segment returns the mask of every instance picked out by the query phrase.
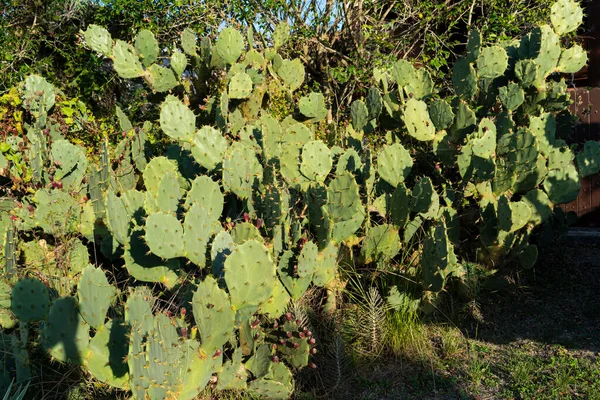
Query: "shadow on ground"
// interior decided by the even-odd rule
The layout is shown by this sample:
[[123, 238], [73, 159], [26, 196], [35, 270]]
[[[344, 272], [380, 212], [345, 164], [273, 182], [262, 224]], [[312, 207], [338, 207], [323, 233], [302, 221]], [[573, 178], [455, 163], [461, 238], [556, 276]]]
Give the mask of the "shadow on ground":
[[487, 293], [479, 298], [479, 306], [484, 321], [478, 323], [473, 321], [462, 328], [470, 338], [498, 344], [505, 344], [523, 340], [529, 340], [550, 345], [559, 345], [571, 350], [578, 350], [597, 354], [600, 350], [600, 245], [561, 245], [561, 246], [541, 252], [535, 269], [523, 273], [517, 277], [517, 283], [509, 290], [502, 290], [496, 293]]

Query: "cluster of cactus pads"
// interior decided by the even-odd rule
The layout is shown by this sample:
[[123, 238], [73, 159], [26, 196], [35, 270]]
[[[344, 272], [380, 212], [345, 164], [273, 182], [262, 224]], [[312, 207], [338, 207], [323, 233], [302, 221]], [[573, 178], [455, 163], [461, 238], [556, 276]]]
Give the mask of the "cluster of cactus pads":
[[[208, 385], [216, 390], [247, 389], [267, 399], [288, 398], [294, 389], [292, 371], [314, 365], [315, 339], [306, 320], [298, 320], [288, 310], [312, 286], [326, 288], [325, 310], [335, 307], [339, 262], [373, 264], [380, 270], [396, 268], [412, 284], [389, 285], [391, 305], [408, 292], [427, 310], [451, 278], [459, 281], [467, 272], [460, 262], [475, 258], [488, 265], [516, 260], [527, 269], [535, 264], [538, 248], [529, 241], [536, 227], [550, 222], [556, 204], [569, 202], [578, 195], [580, 178], [600, 171], [600, 145], [589, 141], [578, 154], [560, 128], [568, 117], [569, 95], [559, 73], [575, 73], [587, 62], [586, 53], [577, 45], [563, 49], [560, 36], [577, 29], [583, 16], [580, 6], [572, 0], [558, 0], [551, 9], [552, 26], [540, 26], [521, 40], [485, 47], [477, 30], [470, 34], [466, 55], [455, 64], [452, 76], [456, 96], [440, 98], [427, 71], [402, 60], [374, 72], [375, 86], [350, 106], [350, 122], [336, 146], [318, 139], [316, 131], [329, 114], [323, 94], [311, 93], [298, 99], [296, 113], [279, 120], [263, 107], [272, 89], [291, 94], [303, 85], [305, 72], [301, 61], [283, 59], [277, 52], [289, 35], [289, 27], [282, 23], [271, 36], [272, 48], [261, 48], [232, 28], [222, 29], [215, 44], [185, 29], [179, 46], [167, 55], [149, 30], [140, 31], [132, 44], [116, 40], [102, 27], [92, 26], [82, 33], [89, 48], [111, 60], [121, 78], [143, 78], [158, 93], [181, 87], [182, 98], [168, 93], [160, 107], [159, 129], [174, 143], [162, 155], [154, 155], [148, 139], [153, 123], [133, 124], [119, 107], [116, 111], [124, 138], [114, 150], [106, 141], [91, 163], [82, 148], [70, 143], [46, 125], [55, 100], [55, 89], [41, 77], [29, 76], [22, 91], [23, 105], [31, 119], [26, 138], [6, 138], [16, 152], [25, 147], [35, 189], [1, 214], [0, 229], [7, 282], [0, 285], [3, 371], [0, 384], [7, 385], [15, 371], [20, 381], [30, 377], [28, 337], [35, 332], [52, 359], [77, 364], [99, 381], [126, 390], [139, 399], [192, 399]], [[218, 71], [223, 89], [197, 105], [190, 94]], [[176, 312], [161, 307], [156, 285], [182, 299]], [[111, 276], [98, 266], [90, 249], [99, 249], [113, 269]], [[416, 268], [397, 264], [400, 252], [415, 252]], [[367, 139], [377, 136], [386, 142], [379, 148], [370, 148]], [[131, 278], [129, 287], [115, 284]]]

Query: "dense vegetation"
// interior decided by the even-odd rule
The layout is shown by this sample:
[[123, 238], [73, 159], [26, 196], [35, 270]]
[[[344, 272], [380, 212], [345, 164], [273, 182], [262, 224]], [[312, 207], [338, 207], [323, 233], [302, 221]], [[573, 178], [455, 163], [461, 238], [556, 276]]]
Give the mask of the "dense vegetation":
[[[226, 8], [195, 8], [184, 2], [72, 2], [68, 19], [61, 2], [15, 4], [4, 13], [15, 17], [3, 40], [31, 46], [4, 77], [6, 92], [1, 98], [0, 168], [4, 190], [0, 228], [4, 266], [0, 315], [3, 370], [0, 385], [30, 382], [42, 397], [50, 379], [71, 370], [74, 383], [92, 376], [97, 392], [153, 399], [192, 399], [208, 390], [211, 396], [240, 390], [264, 398], [289, 398], [301, 381], [315, 393], [331, 393], [339, 382], [347, 346], [357, 359], [371, 359], [382, 353], [390, 320], [399, 332], [417, 317], [439, 311], [448, 295], [474, 299], [481, 280], [503, 269], [529, 269], [535, 265], [538, 253], [570, 219], [556, 206], [574, 200], [579, 192], [581, 178], [600, 171], [600, 144], [570, 144], [571, 119], [565, 74], [577, 73], [587, 62], [586, 52], [571, 40], [584, 15], [574, 0], [560, 0], [536, 15], [533, 7], [501, 15], [500, 0], [476, 11], [471, 3], [456, 2], [443, 13], [441, 4], [420, 3], [412, 8], [389, 7], [377, 21], [374, 3], [352, 12], [337, 3], [325, 3], [326, 13], [292, 4], [266, 4], [264, 10], [236, 2]], [[513, 21], [543, 21], [548, 14], [551, 24], [529, 24], [517, 39]], [[86, 395], [78, 384], [65, 382], [71, 396]], [[5, 59], [16, 56], [14, 45], [4, 47]], [[40, 32], [18, 30], [39, 23]], [[462, 47], [459, 36], [475, 25], [469, 32]], [[432, 32], [434, 41], [415, 26]]]

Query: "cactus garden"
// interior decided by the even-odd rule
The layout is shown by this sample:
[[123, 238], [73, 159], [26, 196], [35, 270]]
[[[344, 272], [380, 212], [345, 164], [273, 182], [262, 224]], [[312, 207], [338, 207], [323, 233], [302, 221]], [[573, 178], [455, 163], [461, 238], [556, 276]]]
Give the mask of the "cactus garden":
[[[80, 47], [112, 70], [125, 86], [147, 91], [147, 113], [132, 112], [125, 103], [115, 105], [109, 118], [98, 119], [83, 102], [70, 98], [42, 74], [31, 74], [0, 98], [0, 117], [14, 122], [13, 129], [0, 132], [0, 168], [3, 184], [0, 212], [0, 254], [3, 271], [0, 286], [0, 337], [3, 343], [0, 393], [29, 384], [28, 398], [91, 398], [63, 388], [43, 394], [35, 388], [66, 373], [93, 384], [98, 398], [167, 399], [222, 398], [234, 394], [267, 399], [287, 399], [302, 393], [334, 398], [336, 386], [326, 379], [338, 365], [330, 361], [335, 351], [371, 361], [386, 351], [377, 339], [379, 324], [390, 313], [433, 319], [457, 298], [473, 300], [482, 279], [534, 269], [541, 251], [552, 244], [574, 218], [559, 206], [578, 198], [581, 178], [600, 173], [600, 143], [574, 143], [567, 79], [587, 65], [587, 54], [574, 38], [584, 16], [578, 1], [559, 0], [549, 7], [549, 20], [521, 36], [497, 42], [471, 29], [464, 49], [442, 80], [433, 76], [428, 66], [401, 59], [371, 68], [370, 87], [354, 93], [347, 107], [333, 107], [330, 93], [311, 81], [306, 61], [284, 50], [296, 28], [283, 21], [270, 33], [228, 25], [208, 34], [185, 27], [174, 42], [165, 42], [150, 29], [140, 29], [126, 38], [113, 36], [106, 27], [92, 23], [79, 31]], [[350, 337], [345, 329], [349, 320], [368, 332]]]

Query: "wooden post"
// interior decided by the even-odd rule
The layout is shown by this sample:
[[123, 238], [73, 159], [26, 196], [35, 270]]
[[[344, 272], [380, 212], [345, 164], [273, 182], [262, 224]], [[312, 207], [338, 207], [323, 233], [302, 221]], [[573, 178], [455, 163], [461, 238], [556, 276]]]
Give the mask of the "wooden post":
[[588, 86], [596, 87], [600, 86], [600, 1], [596, 0], [591, 0], [587, 2], [587, 6], [585, 11], [587, 14], [587, 28], [589, 37], [588, 46], [589, 53], [588, 82]]

